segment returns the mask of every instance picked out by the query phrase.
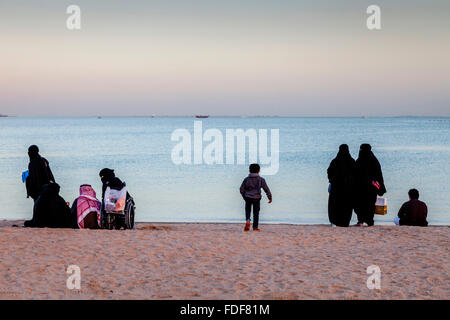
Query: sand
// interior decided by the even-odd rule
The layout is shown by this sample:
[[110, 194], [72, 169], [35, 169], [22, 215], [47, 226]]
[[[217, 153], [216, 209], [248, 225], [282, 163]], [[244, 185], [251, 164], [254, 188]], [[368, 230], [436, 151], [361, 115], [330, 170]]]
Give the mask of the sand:
[[[10, 226], [24, 222], [3, 221], [0, 225], [0, 299], [450, 299], [450, 293], [450, 236], [450, 227], [411, 227], [377, 226], [370, 228], [331, 228], [327, 226], [261, 225], [262, 233], [249, 232], [243, 233], [241, 224], [137, 224], [137, 230], [123, 231], [52, 229], [29, 229]], [[81, 272], [81, 290], [69, 290], [66, 285], [67, 277], [66, 270], [69, 265], [79, 265]], [[378, 265], [381, 271], [381, 289], [368, 290], [366, 268], [371, 265]]]

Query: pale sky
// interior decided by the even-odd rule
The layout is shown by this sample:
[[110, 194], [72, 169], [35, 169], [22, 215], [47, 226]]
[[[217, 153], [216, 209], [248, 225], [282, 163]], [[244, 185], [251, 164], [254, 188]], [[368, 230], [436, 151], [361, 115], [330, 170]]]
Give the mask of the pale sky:
[[[191, 115], [196, 114], [227, 115], [334, 116], [387, 116], [407, 115], [450, 116], [450, 0], [350, 1], [238, 0], [216, 1], [212, 0], [110, 1], [65, 0], [45, 1], [1, 0], [0, 8], [0, 113], [21, 116]], [[366, 28], [366, 7], [374, 3], [381, 7], [381, 30], [371, 31]], [[66, 29], [67, 8], [71, 3], [81, 7], [81, 30], [71, 31]]]

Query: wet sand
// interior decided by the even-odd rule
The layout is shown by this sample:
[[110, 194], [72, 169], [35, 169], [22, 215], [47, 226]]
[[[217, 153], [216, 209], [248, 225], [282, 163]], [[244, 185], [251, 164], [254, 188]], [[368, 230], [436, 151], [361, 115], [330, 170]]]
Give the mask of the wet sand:
[[[1, 221], [0, 226], [0, 299], [450, 299], [450, 228], [445, 226], [424, 228], [416, 227], [377, 226], [370, 228], [331, 228], [327, 226], [261, 225], [262, 233], [242, 232], [242, 224], [159, 224], [139, 223], [136, 230], [124, 231], [55, 229], [27, 229], [11, 225], [23, 225], [23, 221]], [[81, 290], [69, 290], [66, 285], [67, 277], [66, 270], [69, 265], [78, 265], [81, 271]], [[368, 290], [366, 283], [368, 276], [366, 270], [369, 265], [378, 265], [381, 271], [381, 290]]]

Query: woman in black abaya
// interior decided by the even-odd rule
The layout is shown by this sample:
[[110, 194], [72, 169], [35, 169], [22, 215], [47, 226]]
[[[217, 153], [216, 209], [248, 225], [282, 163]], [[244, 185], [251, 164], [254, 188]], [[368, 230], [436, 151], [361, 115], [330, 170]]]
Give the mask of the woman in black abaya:
[[24, 226], [27, 227], [35, 227], [42, 228], [46, 227], [51, 228], [71, 228], [71, 216], [70, 209], [65, 200], [59, 195], [60, 187], [57, 183], [49, 183], [43, 187], [43, 189], [39, 196], [34, 203], [33, 216], [31, 220], [25, 221]]
[[328, 212], [330, 223], [337, 226], [348, 227], [351, 219], [353, 208], [355, 160], [350, 156], [348, 145], [344, 144], [339, 147], [339, 151], [335, 159], [332, 160], [327, 171], [330, 184], [329, 200], [328, 205]]
[[373, 226], [374, 224], [375, 203], [377, 198], [377, 195], [382, 196], [386, 191], [380, 163], [371, 150], [371, 146], [368, 144], [362, 144], [360, 147], [359, 157], [356, 161], [356, 195], [355, 212], [358, 218], [358, 225], [362, 226], [364, 222], [369, 226]]
[[26, 185], [27, 193], [33, 200], [37, 199], [43, 189], [44, 185], [46, 185], [52, 182], [55, 182], [55, 179], [50, 168], [49, 163], [45, 158], [41, 157], [39, 153], [39, 148], [35, 145], [31, 145], [28, 150], [28, 153], [30, 160], [28, 168], [29, 170], [29, 174], [26, 180]]

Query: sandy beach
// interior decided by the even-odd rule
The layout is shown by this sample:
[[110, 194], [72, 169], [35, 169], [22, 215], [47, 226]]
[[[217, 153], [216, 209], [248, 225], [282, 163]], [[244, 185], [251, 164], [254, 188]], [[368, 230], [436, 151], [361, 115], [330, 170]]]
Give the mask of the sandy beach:
[[[241, 224], [161, 224], [137, 223], [137, 230], [125, 231], [50, 229], [27, 229], [11, 225], [22, 225], [24, 221], [2, 221], [0, 225], [0, 299], [450, 299], [449, 255], [450, 239], [450, 228], [445, 226], [424, 228], [414, 227], [377, 226], [370, 228], [331, 228], [327, 226], [285, 225], [261, 225], [262, 233], [242, 232]], [[81, 272], [81, 290], [69, 290], [66, 286], [68, 265], [79, 265]], [[381, 290], [368, 290], [366, 283], [368, 276], [366, 270], [369, 265], [378, 265], [381, 271]]]

